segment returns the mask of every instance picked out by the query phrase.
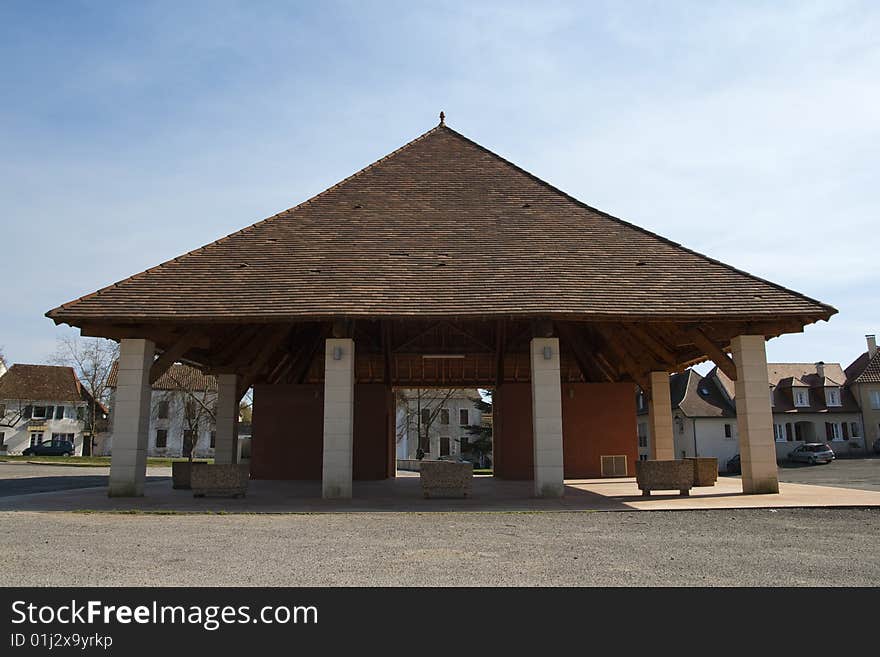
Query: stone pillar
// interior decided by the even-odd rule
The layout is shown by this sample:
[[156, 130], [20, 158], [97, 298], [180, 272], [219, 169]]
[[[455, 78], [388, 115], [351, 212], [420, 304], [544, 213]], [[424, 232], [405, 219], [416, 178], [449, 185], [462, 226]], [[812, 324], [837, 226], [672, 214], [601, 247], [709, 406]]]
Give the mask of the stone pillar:
[[740, 449], [743, 492], [751, 494], [778, 493], [779, 489], [773, 429], [773, 420], [769, 397], [769, 388], [764, 335], [743, 335], [732, 339], [731, 346], [733, 358], [736, 365], [737, 377], [735, 384], [735, 398]]
[[216, 410], [215, 439], [215, 464], [232, 464], [237, 462], [238, 458], [237, 440], [238, 408], [238, 394], [239, 376], [235, 374], [221, 374], [216, 376], [218, 385]]
[[349, 338], [332, 338], [326, 340], [325, 357], [322, 486], [322, 495], [325, 499], [332, 498], [352, 498], [352, 480], [354, 397], [354, 341]]
[[530, 347], [533, 423], [534, 480], [535, 493], [536, 497], [562, 497], [564, 490], [562, 415], [559, 342], [557, 338], [544, 338], [532, 338]]
[[675, 455], [671, 398], [668, 372], [663, 371], [650, 372], [649, 428], [651, 433], [650, 440], [650, 455], [652, 460], [675, 460]]
[[152, 388], [149, 382], [149, 374], [155, 355], [155, 345], [152, 341], [141, 339], [122, 339], [118, 363], [117, 384], [113, 412], [113, 436], [111, 466], [108, 491], [109, 496], [142, 496], [146, 473], [146, 455], [150, 417]]

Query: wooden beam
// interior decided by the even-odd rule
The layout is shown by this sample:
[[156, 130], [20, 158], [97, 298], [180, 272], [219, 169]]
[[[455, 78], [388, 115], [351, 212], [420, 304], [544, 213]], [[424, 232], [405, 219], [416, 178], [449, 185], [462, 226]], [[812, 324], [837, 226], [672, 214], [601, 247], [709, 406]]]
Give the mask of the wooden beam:
[[383, 382], [387, 385], [391, 386], [392, 378], [391, 363], [392, 359], [391, 354], [393, 346], [392, 343], [392, 327], [390, 321], [384, 320], [380, 322], [381, 338], [381, 343], [383, 358]]
[[149, 375], [149, 383], [152, 385], [176, 362], [191, 348], [201, 336], [200, 332], [196, 330], [190, 330], [184, 334], [174, 343], [163, 352], [161, 356], [154, 361], [151, 367]]
[[290, 372], [290, 381], [295, 383], [302, 384], [306, 378], [312, 362], [325, 337], [326, 329], [319, 326], [313, 333], [310, 339], [306, 340], [296, 358], [295, 363]]
[[495, 384], [496, 388], [500, 387], [504, 381], [504, 358], [506, 334], [506, 324], [503, 318], [496, 321], [495, 352], [494, 358], [495, 370]]
[[566, 345], [572, 352], [578, 365], [578, 367], [585, 381], [589, 382], [599, 378], [606, 377], [609, 381], [613, 381], [598, 365], [593, 357], [583, 346], [575, 328], [563, 322], [556, 322], [556, 328], [560, 336]]
[[675, 353], [643, 327], [635, 324], [628, 324], [627, 327], [631, 333], [647, 347], [652, 353], [663, 361], [668, 366], [673, 366], [678, 362]]
[[733, 360], [713, 341], [699, 328], [695, 328], [689, 333], [695, 345], [709, 358], [717, 365], [720, 370], [732, 380], [736, 381], [737, 377], [736, 366]]
[[644, 384], [646, 380], [645, 375], [647, 371], [635, 361], [627, 351], [626, 347], [621, 344], [610, 328], [597, 323], [592, 325], [593, 330], [602, 338], [605, 345], [613, 352], [620, 365], [619, 369], [629, 376], [632, 380], [640, 385]]

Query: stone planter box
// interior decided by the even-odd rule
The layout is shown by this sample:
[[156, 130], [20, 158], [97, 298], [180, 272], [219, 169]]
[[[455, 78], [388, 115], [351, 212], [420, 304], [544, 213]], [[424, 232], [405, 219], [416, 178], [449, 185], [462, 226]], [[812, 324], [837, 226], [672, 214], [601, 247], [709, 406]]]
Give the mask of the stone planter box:
[[652, 490], [678, 490], [683, 497], [689, 495], [689, 491], [694, 485], [694, 464], [689, 460], [650, 460], [646, 461], [636, 461], [636, 475], [638, 486], [644, 496], [649, 496]]
[[193, 467], [191, 473], [191, 486], [194, 497], [245, 497], [249, 479], [249, 464], [198, 464]]
[[707, 487], [714, 486], [718, 477], [718, 467], [717, 458], [713, 457], [697, 457], [684, 459], [693, 463], [694, 482], [694, 487]]
[[473, 474], [473, 465], [468, 462], [436, 461], [422, 460], [420, 464], [420, 481], [423, 494], [425, 498], [465, 498], [470, 496], [472, 488]]
[[206, 464], [204, 461], [172, 461], [172, 485], [173, 489], [180, 489], [189, 490], [191, 487], [191, 465]]

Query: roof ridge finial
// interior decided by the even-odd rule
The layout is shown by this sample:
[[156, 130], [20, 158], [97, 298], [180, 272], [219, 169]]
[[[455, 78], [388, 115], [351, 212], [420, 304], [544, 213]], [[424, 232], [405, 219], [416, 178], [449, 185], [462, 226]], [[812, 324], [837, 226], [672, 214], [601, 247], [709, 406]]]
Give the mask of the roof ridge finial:
[[445, 114], [441, 109], [439, 116], [440, 121], [440, 125], [445, 125]]

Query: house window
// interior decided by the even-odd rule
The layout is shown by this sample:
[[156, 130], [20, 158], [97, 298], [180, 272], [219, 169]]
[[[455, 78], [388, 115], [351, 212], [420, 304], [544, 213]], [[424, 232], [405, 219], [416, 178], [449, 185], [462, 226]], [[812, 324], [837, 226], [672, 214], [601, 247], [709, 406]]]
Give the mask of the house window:
[[185, 407], [186, 417], [192, 419], [196, 417], [196, 405], [194, 401], [187, 401]]
[[158, 402], [157, 409], [157, 417], [160, 419], [167, 419], [169, 416], [169, 402], [164, 400]]
[[85, 409], [82, 407], [78, 407], [77, 410], [76, 414], [76, 418], [79, 422], [84, 420], [85, 413]]
[[469, 438], [466, 436], [462, 436], [460, 439], [460, 448], [462, 452], [466, 452], [470, 450], [469, 442]]
[[156, 448], [167, 448], [167, 438], [168, 430], [161, 429], [156, 431]]
[[809, 407], [809, 395], [807, 389], [796, 389], [794, 395], [795, 393], [795, 406], [800, 407]]
[[440, 414], [440, 421], [441, 425], [449, 425], [449, 409], [441, 409]]
[[460, 409], [459, 412], [460, 417], [459, 420], [459, 424], [462, 426], [469, 426], [469, 414], [468, 409]]
[[645, 409], [645, 397], [644, 392], [640, 391], [637, 398], [638, 400], [638, 409], [641, 411]]
[[648, 459], [648, 455], [646, 454], [640, 454], [639, 456], [639, 460], [642, 461], [647, 461]]
[[841, 428], [839, 424], [838, 423], [826, 423], [826, 434], [828, 439], [833, 440], [841, 440], [842, 438]]
[[450, 453], [450, 438], [447, 436], [440, 436], [440, 456], [448, 456]]
[[724, 437], [727, 438], [731, 438], [732, 436], [732, 429], [731, 424], [725, 422], [724, 427]]
[[34, 419], [46, 419], [46, 414], [47, 408], [44, 406], [33, 406], [31, 417]]
[[6, 405], [4, 404], [0, 404], [0, 418], [1, 418], [5, 417], [6, 413]]
[[210, 448], [214, 449], [216, 445], [216, 431], [211, 431], [210, 434]]
[[785, 426], [782, 424], [774, 424], [774, 437], [776, 442], [786, 442], [786, 437]]
[[429, 425], [431, 420], [430, 415], [430, 410], [427, 408], [423, 408], [421, 411], [421, 420], [423, 425]]
[[57, 406], [55, 409], [55, 420], [59, 420], [63, 419], [64, 415], [64, 406]]
[[37, 445], [42, 444], [43, 440], [43, 433], [32, 433], [30, 436], [30, 446], [34, 446]]
[[826, 392], [826, 402], [827, 406], [841, 406], [840, 396], [840, 392], [838, 388], [827, 388], [825, 392]]
[[194, 449], [195, 443], [194, 445], [195, 431], [193, 430], [184, 430], [183, 435], [183, 451], [184, 455], [188, 457]]
[[859, 426], [857, 422], [852, 422], [851, 425], [851, 436], [855, 438], [860, 437], [859, 428]]
[[880, 390], [871, 390], [870, 393], [870, 401], [872, 409], [880, 409]]

